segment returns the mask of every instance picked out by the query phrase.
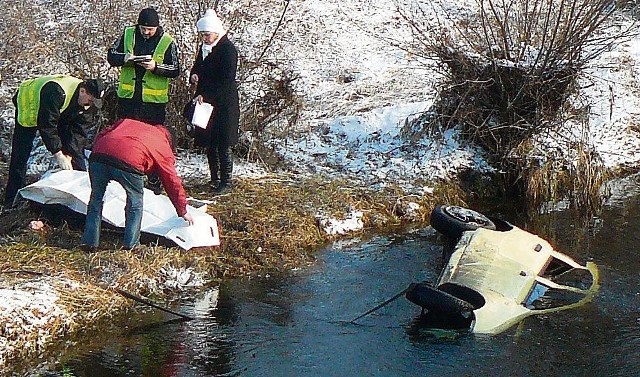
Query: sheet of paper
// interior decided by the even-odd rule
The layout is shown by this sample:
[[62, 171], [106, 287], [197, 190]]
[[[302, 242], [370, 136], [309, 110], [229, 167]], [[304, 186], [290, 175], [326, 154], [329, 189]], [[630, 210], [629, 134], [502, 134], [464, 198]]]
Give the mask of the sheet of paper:
[[213, 110], [213, 106], [205, 101], [200, 104], [196, 103], [191, 123], [196, 126], [202, 128], [207, 128], [208, 123]]
[[138, 62], [150, 61], [152, 59], [152, 55], [143, 55], [139, 56], [133, 56], [131, 57], [131, 61]]

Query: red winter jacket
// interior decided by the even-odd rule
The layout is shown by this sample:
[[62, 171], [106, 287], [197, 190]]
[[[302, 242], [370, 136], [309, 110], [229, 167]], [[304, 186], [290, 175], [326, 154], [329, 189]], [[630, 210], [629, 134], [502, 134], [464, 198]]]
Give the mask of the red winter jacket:
[[186, 194], [181, 181], [175, 169], [175, 158], [171, 145], [171, 136], [165, 127], [157, 125], [152, 125], [132, 119], [122, 119], [100, 133], [95, 140], [90, 160], [107, 164], [123, 170], [142, 174], [157, 173], [167, 193], [179, 216], [183, 216], [186, 212]]

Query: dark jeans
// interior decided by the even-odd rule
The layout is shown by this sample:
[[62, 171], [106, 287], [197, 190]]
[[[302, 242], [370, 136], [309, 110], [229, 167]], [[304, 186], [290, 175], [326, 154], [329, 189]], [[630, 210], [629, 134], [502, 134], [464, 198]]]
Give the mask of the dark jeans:
[[91, 194], [87, 209], [87, 213], [82, 243], [91, 247], [98, 247], [100, 237], [102, 213], [104, 202], [104, 196], [108, 183], [113, 180], [121, 184], [126, 193], [125, 218], [125, 225], [123, 247], [129, 249], [134, 247], [139, 244], [141, 226], [143, 214], [143, 194], [144, 176], [139, 174], [124, 171], [111, 166], [97, 162], [91, 162], [89, 168], [89, 176], [91, 184]]

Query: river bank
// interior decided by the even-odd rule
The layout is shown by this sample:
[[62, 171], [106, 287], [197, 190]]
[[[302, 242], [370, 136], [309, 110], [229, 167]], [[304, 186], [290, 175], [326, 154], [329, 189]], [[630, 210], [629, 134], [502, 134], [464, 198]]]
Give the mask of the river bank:
[[[199, 317], [196, 321], [161, 323], [161, 315], [150, 313], [143, 319], [132, 318], [120, 326], [102, 329], [102, 338], [91, 344], [81, 344], [64, 354], [42, 376], [67, 375], [101, 377], [124, 376], [298, 376], [313, 377], [336, 376], [550, 376], [628, 376], [630, 371], [640, 369], [640, 359], [633, 356], [640, 345], [639, 254], [629, 253], [628, 240], [640, 237], [639, 185], [637, 180], [622, 192], [627, 198], [615, 198], [589, 227], [581, 226], [581, 219], [573, 211], [560, 211], [528, 217], [517, 207], [489, 209], [486, 213], [497, 214], [553, 242], [555, 249], [580, 260], [592, 260], [603, 272], [601, 290], [591, 302], [579, 308], [553, 314], [530, 317], [517, 326], [495, 337], [475, 336], [468, 333], [432, 331], [417, 319], [420, 309], [403, 296], [357, 321], [358, 326], [345, 323], [388, 299], [412, 282], [421, 280], [436, 281], [441, 271], [440, 244], [431, 230], [371, 238], [357, 243], [340, 242], [321, 251], [314, 266], [282, 276], [230, 280], [221, 285], [216, 306], [197, 300], [180, 305], [180, 311]], [[586, 344], [592, 345], [592, 351], [584, 352]], [[475, 208], [488, 209], [484, 203]]]
[[[116, 292], [116, 288], [171, 306], [170, 302], [189, 296], [228, 277], [250, 276], [289, 271], [313, 263], [315, 250], [331, 240], [342, 236], [370, 232], [382, 233], [405, 226], [426, 226], [431, 207], [444, 200], [456, 200], [455, 190], [436, 189], [426, 196], [408, 198], [399, 188], [376, 191], [350, 186], [344, 181], [328, 182], [284, 176], [267, 175], [259, 178], [238, 178], [231, 194], [212, 198], [204, 185], [187, 184], [187, 193], [197, 199], [212, 200], [207, 210], [219, 221], [222, 246], [213, 248], [202, 248], [186, 251], [158, 240], [147, 239], [140, 249], [132, 251], [119, 250], [120, 233], [113, 230], [104, 231], [103, 250], [89, 254], [77, 249], [81, 235], [82, 221], [68, 214], [52, 213], [25, 203], [18, 210], [7, 213], [0, 220], [0, 242], [4, 255], [0, 268], [0, 322], [4, 326], [0, 343], [0, 372], [9, 372], [13, 363], [36, 362], [46, 356], [48, 351], [66, 342], [89, 334], [110, 318], [135, 310], [136, 302], [125, 298]], [[44, 221], [41, 229], [32, 229], [32, 221]]]

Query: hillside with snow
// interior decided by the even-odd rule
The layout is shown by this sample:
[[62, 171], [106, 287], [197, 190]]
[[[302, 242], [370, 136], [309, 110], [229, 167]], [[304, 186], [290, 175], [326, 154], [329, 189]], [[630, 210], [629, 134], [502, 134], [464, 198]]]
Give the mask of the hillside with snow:
[[[263, 61], [276, 62], [297, 79], [292, 83], [303, 104], [296, 126], [277, 124], [271, 127], [287, 127], [286, 139], [278, 137], [269, 142], [292, 172], [358, 179], [364, 184], [375, 188], [392, 183], [400, 185], [409, 191], [422, 190], [424, 182], [455, 179], [458, 172], [470, 169], [485, 173], [495, 169], [484, 160], [482, 149], [460, 139], [456, 130], [418, 140], [408, 140], [401, 135], [401, 127], [431, 107], [442, 84], [442, 63], [413, 54], [415, 37], [404, 15], [413, 15], [434, 28], [446, 28], [463, 19], [473, 20], [475, 2], [465, 1], [425, 3], [399, 0], [361, 1], [330, 1], [308, 0], [285, 2], [248, 18], [247, 14], [273, 2], [263, 1], [253, 5], [245, 1], [220, 4], [218, 12], [230, 28], [229, 33], [243, 55], [250, 60], [263, 53]], [[581, 93], [572, 100], [590, 108], [589, 122], [568, 121], [564, 128], [539, 140], [538, 151], [554, 150], [561, 154], [571, 150], [575, 139], [587, 135], [590, 144], [609, 168], [638, 166], [640, 159], [640, 134], [636, 125], [640, 95], [638, 91], [638, 64], [640, 38], [629, 37], [598, 56], [582, 74], [580, 79]], [[32, 74], [45, 74], [42, 67], [36, 65], [28, 72], [23, 69], [8, 69], [12, 65], [4, 59], [0, 92], [3, 157], [9, 159], [8, 137], [13, 123], [13, 109], [10, 98], [17, 84]], [[158, 5], [162, 21], [168, 31], [180, 38], [196, 41], [193, 25], [199, 10], [186, 2], [190, 9], [178, 11], [185, 3], [175, 2], [175, 8]], [[188, 178], [196, 178], [208, 170], [197, 167], [206, 160], [190, 151], [183, 151], [179, 171]], [[46, 27], [52, 31], [60, 20], [53, 3], [43, 2], [34, 5], [34, 16], [49, 19]], [[52, 166], [41, 146], [32, 161], [30, 173], [38, 173]], [[236, 176], [263, 174], [263, 167], [239, 163]], [[244, 104], [261, 90], [248, 82], [241, 83]], [[134, 1], [126, 14], [119, 15], [117, 21], [124, 26], [133, 20], [138, 9]], [[103, 62], [97, 71], [107, 78], [114, 79], [117, 72]], [[633, 22], [629, 17], [619, 13], [611, 21], [624, 27]], [[191, 61], [183, 59], [185, 79]], [[107, 47], [95, 46], [97, 59]], [[59, 71], [64, 70], [64, 65], [49, 64]], [[100, 36], [100, 40], [112, 40], [115, 36]], [[271, 44], [264, 50], [267, 39]]]
[[[460, 170], [492, 171], [481, 150], [461, 140], [454, 130], [434, 138], [424, 138], [416, 142], [407, 141], [400, 134], [401, 126], [431, 106], [442, 83], [441, 66], [434, 61], [419, 59], [405, 51], [413, 46], [410, 27], [397, 11], [398, 6], [405, 15], [416, 2], [381, 1], [373, 2], [324, 2], [304, 1], [293, 5], [292, 14], [300, 14], [300, 28], [306, 30], [306, 34], [295, 33], [293, 48], [282, 49], [301, 75], [307, 106], [300, 126], [301, 136], [277, 148], [298, 169], [310, 172], [319, 171], [346, 177], [357, 177], [370, 184], [394, 182], [408, 188], [417, 179], [435, 180], [454, 179]], [[579, 77], [579, 93], [570, 100], [589, 109], [589, 120], [570, 120], [561, 128], [538, 139], [536, 149], [542, 154], [551, 150], [560, 155], [570, 155], [576, 141], [587, 135], [588, 143], [608, 168], [636, 167], [640, 161], [640, 134], [637, 127], [639, 96], [639, 70], [637, 62], [640, 57], [639, 39], [637, 35], [628, 35], [592, 61]], [[469, 17], [473, 12], [473, 2], [433, 2], [433, 6], [422, 5], [420, 9], [434, 13], [423, 15], [436, 27], [447, 27], [447, 23]], [[620, 12], [610, 19], [614, 30], [628, 28], [636, 22]], [[341, 78], [346, 72], [353, 80], [345, 84]], [[304, 43], [304, 39], [314, 42], [310, 45]]]

